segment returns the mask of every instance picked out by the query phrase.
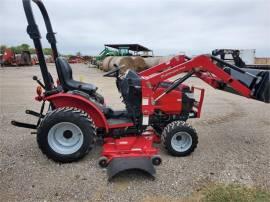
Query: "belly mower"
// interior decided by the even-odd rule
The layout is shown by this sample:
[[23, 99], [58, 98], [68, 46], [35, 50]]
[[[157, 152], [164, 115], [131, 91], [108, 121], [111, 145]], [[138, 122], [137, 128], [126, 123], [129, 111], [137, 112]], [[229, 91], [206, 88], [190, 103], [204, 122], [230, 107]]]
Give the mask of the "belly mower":
[[[33, 79], [39, 84], [36, 90], [36, 100], [42, 103], [40, 112], [35, 112], [27, 109], [26, 113], [38, 117], [37, 124], [31, 124], [14, 121], [10, 122], [16, 126], [34, 129], [37, 136], [37, 142], [42, 152], [49, 158], [57, 162], [65, 163], [77, 161], [84, 157], [93, 147], [96, 142], [102, 142], [103, 148], [99, 162], [100, 167], [107, 168], [109, 179], [123, 171], [133, 169], [137, 169], [147, 172], [154, 177], [155, 173], [154, 166], [160, 165], [162, 160], [158, 154], [158, 149], [152, 145], [162, 142], [169, 154], [180, 157], [190, 155], [198, 145], [198, 136], [196, 130], [185, 121], [189, 118], [200, 118], [204, 95], [204, 89], [188, 86], [182, 83], [192, 76], [196, 76], [217, 89], [233, 93], [246, 97], [269, 103], [270, 97], [269, 71], [248, 72], [211, 55], [202, 55], [192, 58], [182, 55], [176, 56], [167, 62], [150, 68], [139, 73], [129, 70], [124, 75], [120, 75], [120, 67], [116, 67], [103, 76], [116, 78], [116, 85], [123, 99], [126, 109], [122, 111], [116, 111], [105, 105], [103, 96], [97, 94], [97, 89], [95, 85], [77, 81], [73, 79], [71, 67], [65, 59], [59, 56], [56, 45], [56, 40], [48, 14], [41, 0], [33, 0], [41, 11], [47, 30], [47, 39], [51, 46], [59, 80], [55, 83], [47, 68], [42, 50], [41, 37], [33, 15], [30, 0], [23, 0], [24, 9], [28, 23], [27, 32], [34, 43], [39, 61], [43, 82], [34, 75]], [[177, 75], [181, 77], [173, 81], [168, 80]], [[45, 111], [45, 102], [49, 107]], [[197, 98], [193, 97], [196, 92]]]

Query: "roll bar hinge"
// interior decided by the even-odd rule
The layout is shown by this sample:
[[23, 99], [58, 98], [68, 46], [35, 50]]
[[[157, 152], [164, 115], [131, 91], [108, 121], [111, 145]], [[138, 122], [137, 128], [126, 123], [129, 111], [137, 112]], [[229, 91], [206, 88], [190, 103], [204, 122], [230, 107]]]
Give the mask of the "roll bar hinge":
[[46, 35], [46, 37], [50, 44], [55, 44], [56, 42], [55, 34], [57, 33], [52, 32], [48, 32]]
[[38, 27], [35, 23], [34, 25], [28, 25], [27, 28], [27, 32], [29, 35], [31, 39], [40, 39], [41, 37]]

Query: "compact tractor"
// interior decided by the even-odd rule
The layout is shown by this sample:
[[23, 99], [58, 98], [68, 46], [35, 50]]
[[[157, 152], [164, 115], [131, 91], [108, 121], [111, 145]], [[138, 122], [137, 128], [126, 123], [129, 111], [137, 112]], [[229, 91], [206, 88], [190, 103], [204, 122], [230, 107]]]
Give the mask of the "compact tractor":
[[[196, 76], [215, 88], [221, 90], [238, 94], [245, 97], [270, 103], [269, 89], [270, 91], [269, 72], [261, 71], [254, 75], [211, 55], [202, 55], [191, 58], [184, 55], [177, 56], [167, 62], [137, 73], [128, 69], [123, 76], [120, 72], [121, 67], [116, 66], [113, 70], [108, 72], [103, 76], [115, 78], [117, 87], [127, 109], [120, 111], [114, 110], [104, 103], [104, 98], [97, 93], [97, 89], [95, 85], [74, 80], [71, 67], [65, 59], [59, 56], [56, 45], [56, 40], [48, 14], [41, 0], [33, 0], [39, 8], [44, 19], [47, 30], [47, 39], [51, 46], [57, 71], [58, 78], [56, 83], [47, 68], [42, 50], [41, 37], [32, 12], [31, 0], [22, 0], [28, 24], [27, 31], [34, 43], [38, 56], [43, 82], [35, 76], [33, 78], [39, 85], [36, 90], [37, 94], [35, 99], [42, 103], [40, 112], [29, 110], [25, 112], [38, 117], [37, 125], [13, 121], [13, 125], [36, 130], [38, 145], [42, 152], [49, 158], [57, 162], [65, 163], [77, 161], [85, 156], [94, 146], [97, 142], [102, 143], [103, 148], [99, 162], [100, 167], [106, 168], [110, 179], [118, 173], [125, 170], [140, 169], [154, 176], [155, 172], [154, 165], [161, 165], [161, 158], [158, 154], [158, 149], [153, 144], [162, 142], [169, 154], [180, 157], [187, 156], [194, 151], [198, 143], [198, 136], [195, 129], [186, 122], [187, 118], [200, 118], [204, 95], [204, 89], [189, 86], [183, 83], [192, 76]], [[234, 78], [230, 73], [231, 69], [250, 78], [247, 82], [241, 76]], [[200, 95], [198, 99], [193, 98], [195, 90]], [[169, 80], [176, 76], [180, 76], [173, 81]], [[48, 109], [45, 110], [45, 103], [48, 103]]]

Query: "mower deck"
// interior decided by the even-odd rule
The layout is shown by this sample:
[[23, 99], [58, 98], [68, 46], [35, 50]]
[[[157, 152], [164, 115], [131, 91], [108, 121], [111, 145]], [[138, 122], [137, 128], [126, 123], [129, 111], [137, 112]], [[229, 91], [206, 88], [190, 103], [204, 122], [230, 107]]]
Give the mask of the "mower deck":
[[161, 157], [157, 156], [158, 150], [157, 148], [153, 147], [153, 143], [158, 143], [160, 140], [158, 136], [151, 130], [149, 130], [140, 135], [136, 135], [118, 138], [113, 138], [109, 137], [104, 139], [103, 149], [99, 163], [101, 167], [107, 167], [107, 172], [109, 179], [113, 178], [114, 176], [123, 171], [130, 170], [141, 170], [149, 174], [154, 177], [155, 171], [153, 165], [159, 165], [161, 162]]

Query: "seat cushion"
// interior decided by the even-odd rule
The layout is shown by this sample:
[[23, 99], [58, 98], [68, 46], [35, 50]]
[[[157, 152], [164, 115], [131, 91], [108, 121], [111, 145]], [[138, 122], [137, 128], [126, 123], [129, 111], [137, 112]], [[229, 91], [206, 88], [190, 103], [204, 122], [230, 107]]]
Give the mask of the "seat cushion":
[[70, 89], [68, 90], [79, 90], [84, 92], [88, 94], [92, 94], [92, 93], [96, 92], [97, 88], [96, 86], [91, 84], [78, 81], [74, 80], [68, 80], [67, 83]]

